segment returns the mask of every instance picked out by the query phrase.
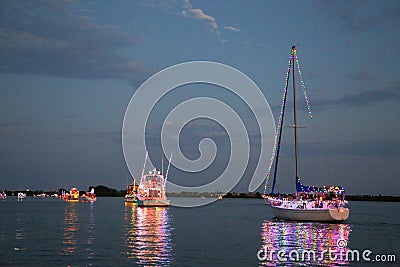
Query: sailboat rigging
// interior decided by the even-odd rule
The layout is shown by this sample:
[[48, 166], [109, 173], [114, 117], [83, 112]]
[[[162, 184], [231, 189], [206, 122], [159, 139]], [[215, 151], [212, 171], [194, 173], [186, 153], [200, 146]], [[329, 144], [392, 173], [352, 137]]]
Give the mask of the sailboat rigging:
[[[342, 221], [347, 219], [350, 211], [346, 206], [345, 195], [345, 191], [343, 187], [335, 186], [325, 186], [321, 187], [313, 186], [306, 186], [302, 184], [299, 172], [299, 162], [298, 129], [296, 108], [296, 66], [303, 88], [305, 90], [304, 84], [299, 67], [298, 58], [296, 52], [296, 46], [292, 46], [283, 97], [280, 116], [276, 133], [275, 146], [274, 152], [272, 156], [270, 169], [275, 162], [273, 180], [271, 194], [267, 194], [266, 191], [270, 170], [267, 175], [265, 191], [263, 196], [267, 205], [271, 207], [275, 216], [280, 219], [306, 221]], [[293, 96], [293, 120], [294, 140], [295, 172], [295, 177], [296, 193], [291, 195], [283, 195], [275, 193], [279, 158], [285, 112], [287, 101], [287, 94], [289, 85], [290, 73], [292, 78]], [[305, 96], [308, 110], [311, 117], [311, 112], [307, 95], [304, 90]]]

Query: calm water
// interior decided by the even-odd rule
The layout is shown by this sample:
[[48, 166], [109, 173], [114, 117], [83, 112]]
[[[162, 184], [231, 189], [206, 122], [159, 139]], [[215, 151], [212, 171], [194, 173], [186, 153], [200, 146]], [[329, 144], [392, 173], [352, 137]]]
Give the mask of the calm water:
[[[361, 251], [369, 248], [374, 254], [396, 254], [397, 263], [380, 263], [375, 266], [399, 266], [400, 260], [399, 242], [400, 238], [400, 203], [360, 202], [352, 202], [350, 218], [346, 224], [301, 223], [276, 221], [271, 219], [273, 214], [261, 199], [225, 199], [207, 206], [196, 208], [141, 208], [133, 206], [126, 206], [122, 198], [98, 198], [97, 203], [67, 203], [57, 199], [41, 199], [29, 198], [21, 202], [9, 198], [5, 201], [0, 201], [0, 211], [2, 215], [0, 225], [0, 266], [178, 266], [370, 266], [375, 265], [364, 261], [355, 262], [340, 258], [338, 254], [346, 250], [338, 246], [338, 239], [347, 242], [348, 248]], [[279, 261], [277, 254], [264, 254], [265, 249], [269, 251], [295, 252], [314, 251], [318, 257], [323, 250], [330, 251], [332, 256], [324, 255], [314, 260], [307, 258], [296, 260], [296, 254], [292, 254], [292, 261], [287, 254], [288, 262]]]

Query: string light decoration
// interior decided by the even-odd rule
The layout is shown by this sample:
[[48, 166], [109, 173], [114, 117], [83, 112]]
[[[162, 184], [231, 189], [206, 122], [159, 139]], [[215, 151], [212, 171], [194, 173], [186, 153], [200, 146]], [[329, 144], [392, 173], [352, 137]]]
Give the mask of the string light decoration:
[[276, 128], [275, 138], [271, 158], [269, 164], [268, 170], [265, 181], [264, 190], [264, 194], [267, 194], [267, 188], [270, 176], [271, 176], [272, 168], [277, 151], [277, 148], [282, 119], [283, 119], [283, 115], [285, 104], [285, 95], [287, 94], [289, 75], [290, 75], [292, 59], [296, 62], [297, 71], [305, 99], [305, 101], [310, 118], [312, 118], [311, 106], [309, 99], [307, 95], [307, 91], [302, 75], [296, 49], [294, 48], [291, 53], [289, 59], [288, 68], [287, 73], [285, 79], [285, 84], [283, 90], [283, 94], [281, 102], [281, 106], [280, 113], [278, 119], [278, 124]]
[[294, 49], [294, 53], [295, 61], [296, 62], [298, 75], [300, 79], [300, 83], [302, 88], [305, 99], [305, 101], [308, 111], [308, 113], [310, 117], [311, 119], [312, 117], [311, 107], [309, 99], [307, 95], [307, 91], [302, 75], [299, 60], [297, 54], [296, 49]]
[[281, 102], [280, 114], [278, 118], [278, 124], [276, 129], [273, 148], [268, 170], [264, 187], [264, 194], [266, 194], [269, 180], [271, 173], [272, 168], [276, 154], [279, 136], [281, 125], [281, 121], [282, 121], [285, 103], [285, 98], [286, 92], [287, 94], [289, 76], [291, 68], [291, 63], [293, 59], [293, 55], [291, 54], [289, 58], [288, 67], [287, 73], [285, 79], [285, 85], [283, 89], [283, 93], [282, 97]]

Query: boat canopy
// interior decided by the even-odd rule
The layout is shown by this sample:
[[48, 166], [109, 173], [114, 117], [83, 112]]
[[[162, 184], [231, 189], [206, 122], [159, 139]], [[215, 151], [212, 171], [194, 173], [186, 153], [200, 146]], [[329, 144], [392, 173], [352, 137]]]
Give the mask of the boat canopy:
[[335, 186], [324, 186], [320, 187], [314, 186], [306, 186], [302, 184], [300, 178], [298, 177], [296, 177], [296, 191], [299, 192], [317, 192], [326, 193], [331, 192], [342, 193], [344, 192], [344, 188], [343, 187]]

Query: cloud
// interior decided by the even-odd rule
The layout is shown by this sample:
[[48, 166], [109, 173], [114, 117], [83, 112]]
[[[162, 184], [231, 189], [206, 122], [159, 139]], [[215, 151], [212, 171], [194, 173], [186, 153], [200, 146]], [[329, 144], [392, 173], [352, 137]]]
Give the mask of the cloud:
[[371, 81], [379, 81], [379, 80], [376, 74], [371, 71], [365, 70], [363, 71], [359, 71], [355, 72], [352, 76], [353, 79], [357, 81], [366, 81], [370, 82]]
[[218, 30], [218, 26], [216, 22], [216, 19], [213, 17], [204, 13], [202, 9], [188, 9], [190, 10], [186, 10], [182, 11], [182, 14], [186, 17], [191, 17], [196, 19], [203, 20], [207, 21], [210, 26], [211, 26], [211, 30], [212, 32], [216, 32]]
[[141, 80], [147, 73], [146, 67], [140, 62], [123, 54], [123, 48], [134, 46], [144, 42], [144, 38], [138, 35], [124, 31], [115, 26], [98, 24], [89, 17], [83, 16], [88, 12], [78, 9], [74, 2], [28, 1], [8, 1], [2, 3], [0, 14], [0, 53], [1, 62], [0, 73], [27, 73], [60, 77], [89, 79], [108, 78], [131, 80]]
[[340, 98], [336, 99], [324, 99], [316, 101], [312, 104], [316, 109], [326, 107], [361, 107], [370, 106], [379, 103], [391, 100], [395, 100], [400, 101], [400, 87], [394, 87], [396, 88], [367, 90], [358, 92], [351, 93], [344, 95]]
[[[332, 144], [330, 144], [323, 150], [329, 154], [345, 156], [362, 156], [369, 157], [392, 158], [400, 158], [400, 139], [374, 139], [372, 140], [358, 140], [348, 141]], [[314, 150], [318, 149], [315, 145]]]
[[242, 31], [238, 28], [231, 26], [225, 26], [224, 29], [230, 31], [235, 32], [239, 32]]
[[[221, 43], [225, 43], [226, 41], [222, 36], [221, 32], [220, 32], [218, 23], [216, 18], [206, 13], [203, 9], [199, 8], [195, 8], [189, 0], [167, 0], [169, 1], [161, 0], [156, 1], [148, 0], [143, 3], [154, 8], [160, 8], [166, 12], [176, 15], [178, 14], [184, 17], [206, 22], [210, 27], [210, 31], [218, 36]], [[241, 31], [240, 29], [232, 26], [225, 26], [224, 30], [235, 32]]]
[[[331, 99], [321, 99], [311, 100], [311, 109], [314, 113], [314, 111], [319, 111], [323, 109], [336, 108], [341, 107], [345, 108], [356, 107], [367, 107], [384, 102], [389, 101], [400, 101], [400, 81], [398, 84], [388, 88], [382, 89], [363, 90], [346, 94], [339, 98]], [[271, 107], [274, 113], [279, 112], [281, 105], [276, 105]], [[306, 105], [299, 105], [298, 109], [306, 109]], [[292, 108], [289, 104], [286, 109], [290, 109]]]
[[116, 144], [121, 144], [122, 142], [122, 132], [120, 131], [100, 131], [96, 132], [75, 132], [67, 134], [67, 135], [78, 138], [82, 138], [86, 140], [89, 139], [91, 140], [96, 139], [100, 139], [104, 140], [101, 142], [105, 143], [107, 141]]
[[315, 1], [318, 13], [330, 18], [334, 18], [341, 22], [343, 29], [349, 30], [350, 29], [357, 29], [361, 30], [373, 27], [387, 26], [392, 27], [398, 27], [400, 24], [400, 18], [398, 15], [400, 11], [400, 6], [399, 1], [385, 1], [384, 5], [378, 1], [364, 0], [358, 0], [350, 1], [341, 0], [337, 1], [331, 1], [327, 2], [323, 1]]
[[[187, 17], [205, 21], [209, 24], [211, 28], [210, 30], [214, 33], [215, 33], [219, 36], [221, 35], [218, 29], [218, 25], [215, 18], [210, 15], [206, 14], [202, 9], [197, 8], [193, 8], [193, 6], [189, 0], [184, 0], [182, 6], [183, 11], [180, 13], [185, 17]], [[226, 40], [221, 40], [224, 41]]]

